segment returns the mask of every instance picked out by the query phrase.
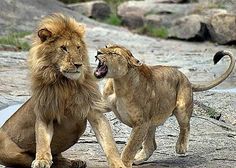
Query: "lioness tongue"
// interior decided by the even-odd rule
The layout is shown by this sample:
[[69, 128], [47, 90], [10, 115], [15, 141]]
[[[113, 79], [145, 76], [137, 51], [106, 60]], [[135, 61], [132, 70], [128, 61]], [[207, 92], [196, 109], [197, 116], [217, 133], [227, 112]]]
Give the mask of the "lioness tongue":
[[95, 72], [96, 75], [99, 76], [106, 72], [106, 66], [102, 66], [98, 68]]
[[97, 70], [95, 72], [96, 76], [99, 76], [103, 73], [101, 71]]

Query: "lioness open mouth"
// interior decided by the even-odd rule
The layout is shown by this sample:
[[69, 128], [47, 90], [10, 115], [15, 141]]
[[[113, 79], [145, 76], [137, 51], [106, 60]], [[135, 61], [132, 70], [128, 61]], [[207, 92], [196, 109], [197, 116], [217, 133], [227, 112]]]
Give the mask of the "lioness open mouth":
[[108, 67], [107, 66], [104, 62], [99, 60], [99, 63], [94, 73], [94, 74], [97, 78], [101, 78], [105, 77], [108, 71]]

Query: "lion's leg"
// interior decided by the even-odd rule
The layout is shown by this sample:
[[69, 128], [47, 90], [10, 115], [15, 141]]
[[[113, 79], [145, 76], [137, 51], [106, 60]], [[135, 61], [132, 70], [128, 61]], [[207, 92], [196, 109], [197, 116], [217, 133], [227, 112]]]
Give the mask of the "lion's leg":
[[57, 154], [59, 155], [53, 157], [53, 163], [52, 168], [85, 168], [87, 167], [86, 162], [85, 162], [81, 160], [72, 160], [65, 158], [60, 154]]
[[185, 88], [181, 89], [180, 87], [181, 93], [178, 94], [177, 99], [177, 106], [175, 111], [174, 114], [176, 117], [179, 124], [180, 130], [179, 136], [178, 140], [176, 144], [176, 152], [179, 154], [184, 154], [186, 153], [188, 149], [188, 145], [190, 129], [190, 119], [192, 114], [193, 108], [192, 93], [191, 88]]
[[42, 168], [40, 167], [46, 168], [50, 168], [52, 164], [52, 160], [51, 147], [50, 149], [51, 142], [53, 135], [53, 121], [47, 123], [39, 119], [36, 119], [35, 127], [36, 145], [36, 157], [31, 166], [33, 168]]
[[156, 146], [155, 136], [156, 126], [151, 126], [153, 127], [150, 127], [143, 143], [142, 144], [142, 149], [136, 154], [134, 164], [139, 164], [149, 159], [149, 158], [153, 153], [156, 149], [157, 145]]
[[14, 143], [4, 132], [0, 130], [0, 164], [11, 167], [30, 167], [31, 164], [34, 158]]

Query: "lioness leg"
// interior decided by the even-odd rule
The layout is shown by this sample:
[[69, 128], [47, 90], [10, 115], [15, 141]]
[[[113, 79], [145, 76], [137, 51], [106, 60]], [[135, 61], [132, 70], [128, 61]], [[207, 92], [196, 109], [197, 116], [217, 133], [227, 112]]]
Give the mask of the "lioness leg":
[[142, 144], [142, 149], [136, 154], [134, 164], [139, 164], [149, 159], [149, 158], [153, 153], [156, 149], [157, 145], [156, 146], [155, 136], [156, 126], [151, 126], [153, 127], [150, 127], [143, 143]]
[[61, 154], [58, 155], [53, 157], [53, 161], [52, 168], [86, 168], [87, 166], [86, 167], [86, 162], [79, 160], [72, 160], [64, 158]]
[[188, 149], [188, 145], [190, 129], [190, 118], [192, 114], [193, 107], [192, 100], [192, 93], [191, 88], [185, 88], [181, 89], [180, 87], [181, 93], [178, 94], [177, 99], [177, 106], [175, 110], [174, 114], [176, 117], [180, 127], [180, 131], [178, 140], [176, 144], [176, 152], [179, 154], [184, 154], [186, 153]]
[[121, 156], [122, 158], [122, 160], [126, 167], [130, 168], [131, 167], [134, 160], [134, 158], [136, 154], [140, 148], [149, 128], [149, 124], [147, 123], [143, 123], [145, 124], [142, 124], [133, 128], [127, 144], [124, 149]]
[[0, 164], [7, 166], [21, 167], [30, 167], [31, 164], [33, 160], [33, 157], [25, 151], [19, 147], [2, 131], [0, 129]]

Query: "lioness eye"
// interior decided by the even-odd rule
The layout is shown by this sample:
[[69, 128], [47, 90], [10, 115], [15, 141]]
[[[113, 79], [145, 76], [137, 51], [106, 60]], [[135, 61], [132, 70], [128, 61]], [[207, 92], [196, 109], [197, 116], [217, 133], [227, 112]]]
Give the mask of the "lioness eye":
[[80, 49], [81, 46], [77, 46], [77, 49]]
[[99, 49], [97, 52], [97, 55], [103, 54], [102, 53]]
[[64, 51], [67, 51], [67, 47], [63, 45], [64, 46], [59, 47]]

